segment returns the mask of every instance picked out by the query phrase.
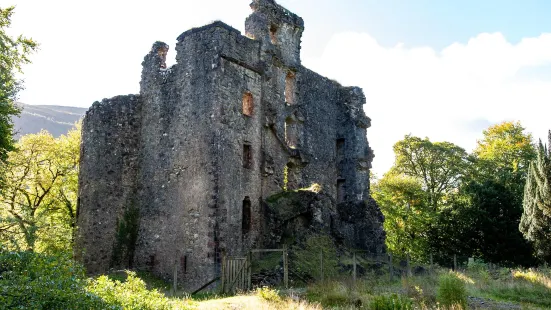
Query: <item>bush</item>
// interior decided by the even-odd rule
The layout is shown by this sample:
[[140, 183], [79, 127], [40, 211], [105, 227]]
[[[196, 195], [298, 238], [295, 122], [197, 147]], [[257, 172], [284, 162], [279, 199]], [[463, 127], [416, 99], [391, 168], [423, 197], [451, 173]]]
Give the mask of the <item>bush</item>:
[[0, 309], [104, 309], [119, 309], [109, 305], [95, 295], [86, 292], [85, 288], [86, 282], [83, 269], [66, 256], [48, 256], [31, 252], [9, 252], [0, 250]]
[[156, 290], [148, 290], [144, 281], [137, 277], [135, 272], [127, 271], [127, 276], [126, 281], [122, 282], [117, 280], [112, 280], [105, 276], [101, 276], [89, 283], [87, 290], [100, 297], [109, 304], [126, 309], [142, 309], [146, 310], [167, 309], [185, 309], [191, 305], [182, 300], [174, 299], [168, 299], [161, 293]]
[[394, 294], [391, 295], [383, 295], [377, 296], [373, 298], [370, 304], [370, 310], [413, 310], [413, 302], [409, 299], [405, 297]]
[[256, 294], [261, 298], [269, 302], [279, 302], [282, 300], [280, 296], [278, 291], [264, 286], [265, 287], [257, 288], [256, 290]]
[[463, 281], [453, 272], [442, 274], [439, 278], [439, 284], [437, 294], [437, 299], [444, 308], [449, 309], [454, 307], [458, 305], [465, 309], [467, 302], [467, 297], [465, 285]]

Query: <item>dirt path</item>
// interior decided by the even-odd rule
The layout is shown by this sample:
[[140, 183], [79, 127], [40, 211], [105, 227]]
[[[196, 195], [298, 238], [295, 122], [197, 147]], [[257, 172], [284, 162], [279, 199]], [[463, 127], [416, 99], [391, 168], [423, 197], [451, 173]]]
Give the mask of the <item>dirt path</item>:
[[469, 296], [468, 301], [469, 309], [523, 309], [520, 305], [514, 303], [506, 302], [501, 302], [489, 299], [479, 297], [475, 297]]

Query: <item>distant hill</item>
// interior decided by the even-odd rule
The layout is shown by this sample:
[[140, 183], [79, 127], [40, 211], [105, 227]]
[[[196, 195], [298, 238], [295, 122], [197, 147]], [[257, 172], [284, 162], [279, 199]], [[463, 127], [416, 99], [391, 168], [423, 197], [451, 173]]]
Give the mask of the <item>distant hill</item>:
[[73, 127], [74, 123], [81, 119], [88, 109], [84, 108], [62, 106], [46, 105], [30, 105], [22, 103], [17, 103], [22, 109], [21, 114], [17, 117], [13, 118], [15, 130], [15, 138], [17, 139], [24, 135], [32, 133], [37, 133], [44, 129], [51, 133], [53, 136], [57, 137], [68, 132]]

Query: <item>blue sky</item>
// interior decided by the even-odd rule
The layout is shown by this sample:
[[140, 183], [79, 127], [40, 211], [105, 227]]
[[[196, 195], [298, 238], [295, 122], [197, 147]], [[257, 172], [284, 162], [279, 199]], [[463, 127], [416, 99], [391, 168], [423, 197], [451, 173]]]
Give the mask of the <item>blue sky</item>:
[[[302, 42], [302, 59], [304, 65], [346, 85], [356, 85], [363, 88], [367, 98], [365, 110], [373, 125], [368, 131], [368, 138], [376, 154], [372, 169], [380, 176], [393, 164], [392, 145], [409, 133], [439, 141], [453, 142], [469, 150], [473, 148], [482, 131], [490, 125], [507, 120], [518, 120], [537, 138], [545, 138], [550, 127], [551, 79], [551, 1], [520, 0], [516, 1], [478, 0], [279, 0], [281, 4], [304, 18], [306, 27]], [[173, 47], [177, 36], [189, 28], [203, 25], [215, 20], [221, 20], [243, 31], [245, 18], [250, 14], [249, 0], [203, 0], [199, 1], [109, 0], [82, 1], [60, 0], [0, 0], [0, 7], [17, 4], [12, 30], [14, 34], [24, 33], [40, 42], [42, 48], [33, 58], [33, 64], [25, 67], [26, 88], [20, 95], [20, 100], [29, 104], [52, 104], [88, 107], [96, 100], [121, 94], [137, 93], [142, 60], [154, 41], [161, 40]], [[172, 50], [169, 59], [175, 56]]]

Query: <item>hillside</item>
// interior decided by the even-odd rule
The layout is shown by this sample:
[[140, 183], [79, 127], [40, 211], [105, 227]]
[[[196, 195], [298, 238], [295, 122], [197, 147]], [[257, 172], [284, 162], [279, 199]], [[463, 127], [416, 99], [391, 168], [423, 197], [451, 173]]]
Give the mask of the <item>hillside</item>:
[[16, 139], [24, 135], [32, 133], [37, 133], [44, 128], [56, 137], [66, 133], [70, 129], [72, 128], [75, 122], [82, 118], [87, 110], [87, 108], [47, 105], [30, 105], [22, 103], [16, 103], [23, 108], [22, 109], [21, 114], [13, 119], [15, 127]]

